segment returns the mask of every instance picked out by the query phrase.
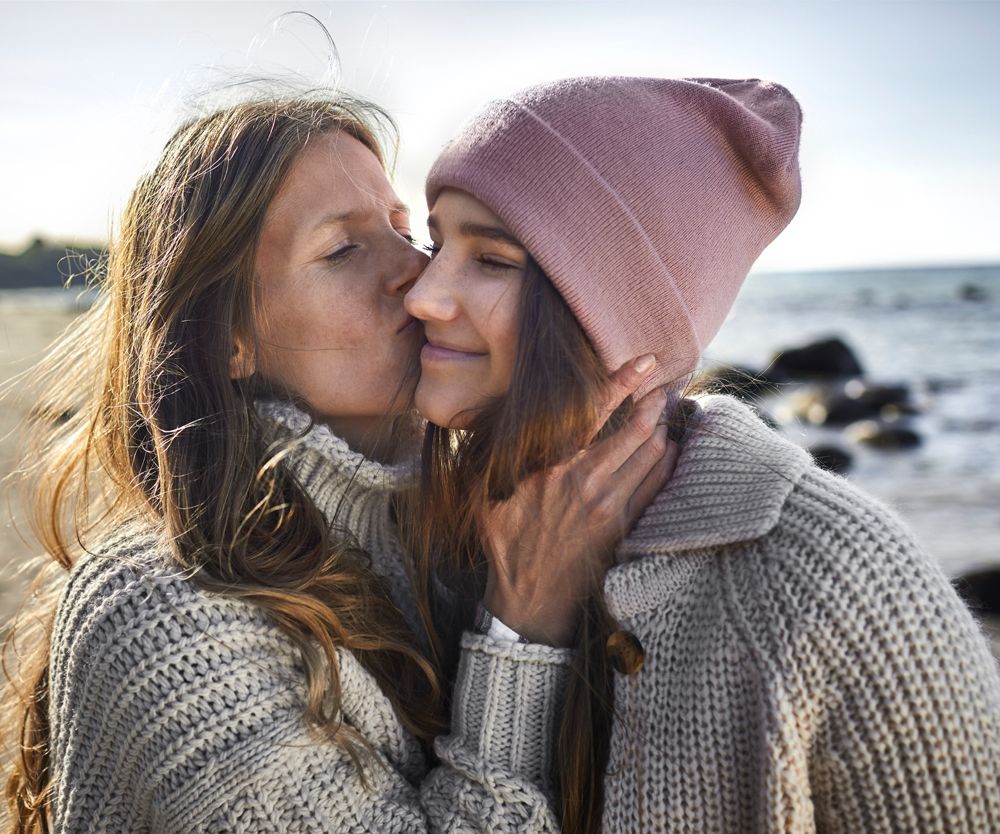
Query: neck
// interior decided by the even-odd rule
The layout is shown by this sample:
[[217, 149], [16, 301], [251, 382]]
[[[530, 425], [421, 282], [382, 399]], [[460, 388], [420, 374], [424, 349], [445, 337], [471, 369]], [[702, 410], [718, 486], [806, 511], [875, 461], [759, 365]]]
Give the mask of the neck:
[[399, 417], [392, 418], [356, 417], [339, 417], [325, 419], [326, 425], [337, 435], [347, 442], [351, 449], [360, 453], [370, 460], [380, 463], [394, 463], [405, 440], [401, 433], [409, 423]]

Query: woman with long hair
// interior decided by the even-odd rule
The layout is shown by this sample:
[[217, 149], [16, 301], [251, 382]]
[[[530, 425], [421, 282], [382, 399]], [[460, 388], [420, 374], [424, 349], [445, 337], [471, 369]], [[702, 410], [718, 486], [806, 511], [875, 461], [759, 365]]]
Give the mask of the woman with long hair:
[[[461, 129], [434, 164], [426, 184], [433, 260], [406, 296], [406, 308], [426, 325], [416, 407], [432, 423], [425, 438], [421, 549], [442, 575], [480, 576], [481, 626], [499, 640], [535, 640], [555, 658], [574, 651], [574, 676], [562, 710], [558, 772], [564, 832], [983, 832], [1000, 830], [1000, 677], [978, 628], [940, 570], [889, 508], [814, 464], [808, 454], [771, 431], [749, 408], [726, 396], [686, 396], [703, 349], [717, 332], [754, 260], [796, 213], [800, 197], [798, 154], [801, 114], [796, 100], [780, 85], [754, 80], [616, 78], [576, 78], [533, 87], [487, 106]], [[495, 541], [497, 521], [527, 515], [520, 495], [543, 490], [546, 473], [587, 441], [601, 383], [625, 356], [653, 353], [657, 368], [639, 391], [661, 386], [668, 396], [663, 418], [682, 448], [674, 476], [619, 547], [609, 571], [597, 557], [578, 582], [550, 591], [554, 616], [543, 624], [522, 620], [517, 605], [547, 572], [547, 556]]]
[[[557, 824], [541, 787], [548, 728], [536, 719], [566, 679], [565, 666], [529, 644], [501, 653], [487, 639], [463, 649], [453, 697], [452, 730], [439, 745], [439, 764], [431, 769], [430, 745], [448, 726], [441, 681], [400, 552], [392, 495], [407, 479], [406, 451], [416, 435], [411, 400], [423, 330], [401, 301], [428, 259], [411, 244], [408, 214], [389, 184], [383, 141], [395, 130], [387, 115], [369, 102], [323, 92], [252, 97], [193, 119], [179, 128], [131, 195], [100, 277], [100, 299], [53, 348], [46, 362], [27, 468], [31, 525], [57, 568], [49, 602], [24, 612], [7, 648], [35, 643], [16, 659], [8, 727], [17, 738], [6, 791], [14, 831], [547, 831]], [[607, 535], [634, 518], [670, 473], [653, 410], [627, 441], [594, 456], [625, 480], [589, 494], [604, 504]], [[642, 373], [627, 366], [616, 381], [633, 388]], [[482, 716], [502, 716], [518, 733], [488, 726]]]

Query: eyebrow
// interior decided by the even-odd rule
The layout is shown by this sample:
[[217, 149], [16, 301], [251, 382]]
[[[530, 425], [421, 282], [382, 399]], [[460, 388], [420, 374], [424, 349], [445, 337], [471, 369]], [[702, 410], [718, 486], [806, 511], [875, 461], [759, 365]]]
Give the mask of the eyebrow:
[[[459, 227], [459, 233], [462, 237], [477, 238], [484, 238], [507, 243], [527, 252], [523, 244], [508, 232], [498, 227], [480, 224], [470, 221], [465, 221]], [[428, 217], [428, 227], [439, 232], [438, 224], [433, 217]]]
[[[331, 225], [354, 222], [368, 218], [376, 211], [377, 207], [368, 207], [370, 208], [356, 209], [338, 214], [326, 216], [316, 223], [313, 228], [316, 229]], [[391, 213], [402, 213], [409, 216], [410, 212], [409, 208], [405, 203], [399, 202], [395, 202], [387, 205]]]

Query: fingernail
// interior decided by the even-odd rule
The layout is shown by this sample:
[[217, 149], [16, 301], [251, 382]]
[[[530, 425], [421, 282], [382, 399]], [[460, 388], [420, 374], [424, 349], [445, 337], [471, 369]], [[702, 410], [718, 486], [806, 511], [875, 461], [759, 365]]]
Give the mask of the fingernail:
[[635, 371], [639, 373], [644, 373], [650, 370], [655, 363], [655, 356], [651, 354], [647, 354], [638, 358], [634, 364]]

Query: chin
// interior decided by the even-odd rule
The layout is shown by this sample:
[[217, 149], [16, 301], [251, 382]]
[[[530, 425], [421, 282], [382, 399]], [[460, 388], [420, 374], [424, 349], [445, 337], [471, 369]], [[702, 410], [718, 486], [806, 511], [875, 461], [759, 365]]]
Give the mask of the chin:
[[462, 409], [454, 406], [451, 398], [439, 391], [435, 391], [433, 386], [424, 384], [423, 378], [417, 386], [414, 397], [415, 408], [421, 416], [429, 422], [442, 427], [453, 429], [463, 429], [467, 426], [469, 415], [464, 413]]

